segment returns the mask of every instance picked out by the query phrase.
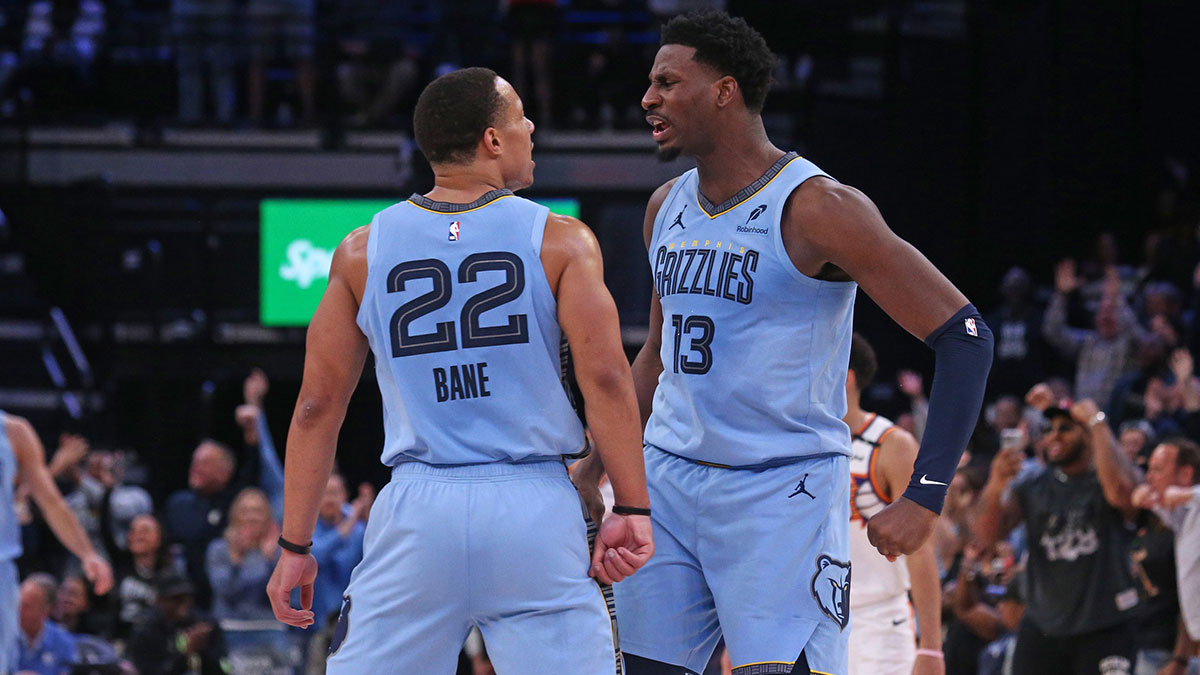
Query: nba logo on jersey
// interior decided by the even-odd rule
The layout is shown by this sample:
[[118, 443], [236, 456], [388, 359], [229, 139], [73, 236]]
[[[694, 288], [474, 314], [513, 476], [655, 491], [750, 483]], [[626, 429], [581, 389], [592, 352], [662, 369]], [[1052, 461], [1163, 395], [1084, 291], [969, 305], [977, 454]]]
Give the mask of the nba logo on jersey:
[[459, 241], [460, 233], [460, 221], [455, 220], [449, 226], [449, 230], [448, 241]]
[[965, 325], [967, 334], [974, 337], [978, 337], [979, 336], [977, 327], [974, 318], [965, 318]]

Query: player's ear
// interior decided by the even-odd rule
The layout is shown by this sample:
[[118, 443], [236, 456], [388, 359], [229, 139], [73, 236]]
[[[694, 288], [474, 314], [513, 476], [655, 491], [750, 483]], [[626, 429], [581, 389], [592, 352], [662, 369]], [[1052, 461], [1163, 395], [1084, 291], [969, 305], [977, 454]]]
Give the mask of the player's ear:
[[483, 147], [490, 157], [494, 157], [499, 155], [501, 151], [501, 144], [498, 132], [495, 127], [488, 127], [485, 131], [482, 140]]
[[737, 81], [731, 76], [726, 75], [716, 81], [715, 85], [717, 93], [716, 103], [718, 107], [724, 107], [729, 104], [736, 98], [739, 88]]

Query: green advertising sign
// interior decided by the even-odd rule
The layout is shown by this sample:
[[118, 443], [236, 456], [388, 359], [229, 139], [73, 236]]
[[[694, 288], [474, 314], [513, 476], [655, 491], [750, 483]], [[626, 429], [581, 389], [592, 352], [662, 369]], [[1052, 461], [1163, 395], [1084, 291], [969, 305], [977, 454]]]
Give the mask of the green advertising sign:
[[[269, 326], [303, 326], [309, 322], [326, 287], [333, 252], [339, 242], [352, 230], [370, 222], [375, 213], [391, 206], [394, 202], [378, 200], [312, 200], [268, 199], [260, 203], [260, 323]], [[560, 214], [579, 217], [579, 202], [574, 199], [538, 199], [539, 203]]]

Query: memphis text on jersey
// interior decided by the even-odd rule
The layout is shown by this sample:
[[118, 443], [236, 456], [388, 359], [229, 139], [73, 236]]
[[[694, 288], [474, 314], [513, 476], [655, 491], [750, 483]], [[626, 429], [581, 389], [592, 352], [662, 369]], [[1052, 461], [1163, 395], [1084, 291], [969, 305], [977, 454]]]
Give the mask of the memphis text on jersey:
[[753, 275], [756, 271], [759, 254], [756, 250], [740, 247], [734, 252], [732, 243], [723, 249], [724, 242], [718, 242], [716, 247], [710, 247], [710, 241], [691, 240], [682, 242], [678, 247], [674, 244], [660, 245], [655, 254], [654, 269], [655, 286], [660, 298], [676, 294], [692, 294], [712, 296], [748, 305], [752, 302], [754, 286]]

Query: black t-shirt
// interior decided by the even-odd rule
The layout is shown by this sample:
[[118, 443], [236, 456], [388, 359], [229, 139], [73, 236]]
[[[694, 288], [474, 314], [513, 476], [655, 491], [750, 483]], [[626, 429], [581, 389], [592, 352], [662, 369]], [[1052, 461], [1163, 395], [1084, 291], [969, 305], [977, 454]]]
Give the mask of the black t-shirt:
[[1132, 571], [1141, 596], [1141, 606], [1137, 612], [1136, 646], [1140, 649], [1155, 649], [1170, 650], [1174, 648], [1179, 612], [1174, 547], [1174, 533], [1149, 512], [1142, 512], [1139, 517], [1137, 534], [1131, 546]]
[[1130, 568], [1128, 548], [1132, 535], [1121, 513], [1108, 504], [1094, 470], [1071, 478], [1052, 468], [1014, 486], [1013, 494], [1021, 508], [1028, 535], [1027, 590], [1027, 617], [1044, 633], [1051, 636], [1078, 635], [1113, 626], [1134, 618], [1139, 601]]

